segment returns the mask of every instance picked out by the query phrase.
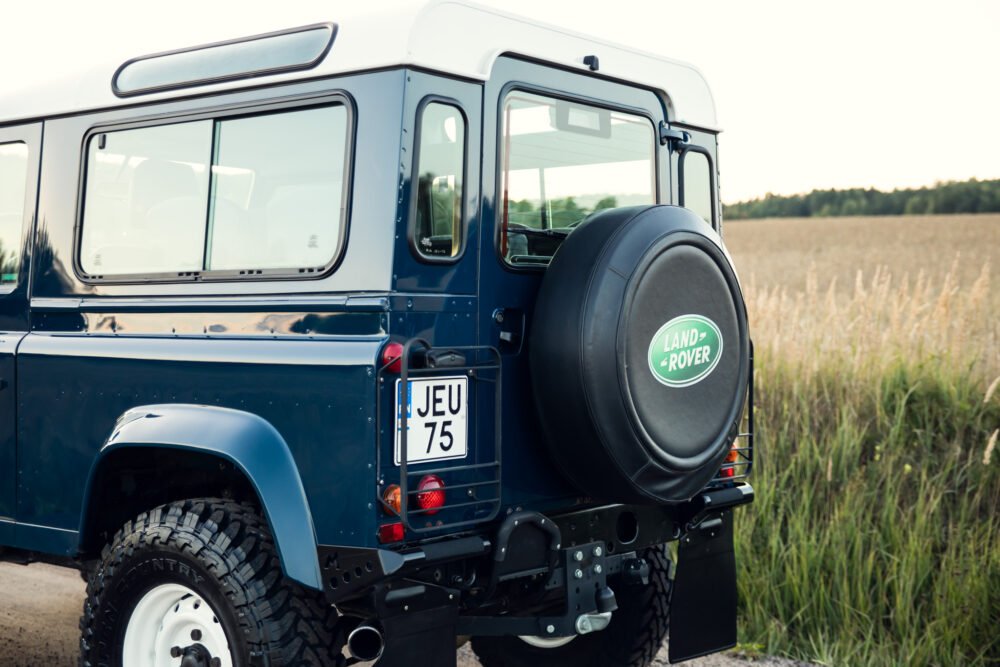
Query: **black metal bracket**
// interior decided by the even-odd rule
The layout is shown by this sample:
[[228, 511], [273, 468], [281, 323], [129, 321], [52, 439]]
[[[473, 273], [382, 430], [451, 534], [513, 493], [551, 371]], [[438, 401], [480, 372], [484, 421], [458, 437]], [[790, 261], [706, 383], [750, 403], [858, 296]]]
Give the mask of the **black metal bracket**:
[[519, 635], [531, 635], [549, 637], [575, 636], [581, 632], [580, 618], [589, 615], [611, 611], [617, 607], [613, 592], [607, 585], [607, 578], [622, 573], [625, 564], [636, 559], [635, 552], [608, 556], [602, 543], [595, 542], [561, 550], [559, 567], [552, 572], [545, 584], [545, 589], [552, 590], [561, 588], [565, 590], [565, 607], [562, 615], [512, 616], [459, 616], [456, 628], [459, 634], [478, 636]]
[[331, 602], [342, 600], [362, 593], [372, 585], [398, 572], [406, 562], [404, 557], [398, 553], [386, 550], [354, 547], [320, 545], [318, 552], [324, 591]]
[[701, 493], [684, 506], [684, 514], [682, 518], [685, 534], [697, 529], [707, 519], [724, 511], [738, 506], [752, 503], [754, 499], [754, 490], [750, 484], [741, 484], [734, 486], [709, 490]]
[[390, 579], [399, 579], [429, 564], [440, 565], [453, 561], [479, 557], [488, 555], [492, 546], [489, 540], [476, 536], [468, 536], [437, 541], [424, 544], [417, 548], [399, 552], [383, 549], [328, 545], [319, 545], [318, 552], [324, 591], [329, 602], [337, 603], [364, 595], [374, 586]]
[[[398, 469], [401, 503], [400, 519], [411, 536], [457, 529], [490, 522], [499, 514], [501, 503], [502, 434], [501, 429], [501, 354], [494, 346], [450, 346], [435, 348], [425, 339], [411, 338], [404, 343], [400, 361], [398, 405], [407, 405], [409, 400], [409, 380], [445, 372], [464, 375], [477, 385], [493, 385], [493, 418], [494, 430], [492, 448], [482, 439], [475, 451], [470, 448], [469, 455], [475, 457], [475, 463], [460, 463], [446, 462], [438, 466], [422, 467], [414, 472], [408, 459], [408, 415], [406, 409], [396, 414], [397, 397], [395, 391], [390, 391], [391, 416], [388, 434], [394, 444], [398, 418], [400, 433], [400, 459]], [[461, 493], [462, 499], [439, 508], [433, 521], [429, 520], [429, 511], [413, 507], [414, 483], [411, 478], [418, 475], [450, 475], [460, 473], [478, 474], [479, 480], [448, 484], [448, 491]], [[383, 480], [382, 449], [382, 431], [386, 427], [383, 416], [383, 399], [377, 403], [378, 478]], [[393, 359], [378, 369], [380, 386], [385, 385]], [[379, 491], [376, 498], [389, 515], [396, 513], [386, 503]], [[470, 429], [484, 415], [469, 413]], [[471, 431], [468, 435], [470, 444], [477, 441]]]
[[661, 145], [670, 145], [671, 150], [679, 150], [685, 145], [690, 143], [691, 136], [687, 131], [672, 129], [666, 121], [660, 121], [659, 126], [659, 138]]

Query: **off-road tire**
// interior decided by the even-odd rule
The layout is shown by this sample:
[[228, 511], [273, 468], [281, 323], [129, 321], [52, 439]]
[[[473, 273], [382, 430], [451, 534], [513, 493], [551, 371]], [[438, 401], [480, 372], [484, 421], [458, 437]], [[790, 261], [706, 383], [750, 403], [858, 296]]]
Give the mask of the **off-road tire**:
[[337, 612], [324, 601], [321, 594], [304, 588], [283, 577], [274, 542], [265, 521], [253, 506], [219, 499], [195, 499], [163, 505], [127, 522], [103, 551], [101, 560], [89, 581], [81, 621], [81, 667], [122, 667], [121, 648], [130, 613], [144, 592], [166, 582], [181, 583], [205, 598], [217, 613], [226, 632], [235, 667], [287, 667], [339, 665], [342, 639], [337, 631]]
[[515, 636], [471, 638], [472, 648], [484, 667], [535, 667], [542, 665], [557, 667], [646, 667], [650, 665], [667, 636], [669, 624], [669, 605], [672, 586], [670, 557], [665, 545], [647, 549], [642, 555], [650, 565], [650, 581], [648, 586], [613, 586], [619, 609], [613, 613], [611, 622], [605, 630], [577, 637], [569, 643], [557, 648], [540, 648], [529, 644]]

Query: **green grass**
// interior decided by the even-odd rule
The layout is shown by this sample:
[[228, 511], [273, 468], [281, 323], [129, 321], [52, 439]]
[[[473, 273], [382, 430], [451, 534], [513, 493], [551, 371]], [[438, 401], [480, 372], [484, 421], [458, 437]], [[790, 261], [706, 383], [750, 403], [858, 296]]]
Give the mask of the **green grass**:
[[836, 665], [971, 664], [1000, 660], [1000, 464], [982, 462], [991, 429], [1000, 423], [1000, 405], [983, 403], [983, 392], [967, 377], [945, 378], [925, 370], [900, 367], [861, 396], [836, 373], [816, 373], [815, 382], [800, 382], [773, 360], [763, 359], [760, 383], [758, 425], [761, 461], [753, 475], [759, 498], [737, 523], [737, 544], [740, 573], [742, 641], [766, 645], [767, 651]]
[[[816, 292], [800, 297], [798, 308], [784, 308], [768, 294], [747, 295], [757, 320], [757, 442], [759, 458], [751, 480], [758, 493], [755, 503], [738, 516], [736, 537], [740, 594], [740, 641], [771, 653], [833, 665], [929, 665], [1000, 664], [1000, 446], [989, 444], [1000, 427], [1000, 391], [994, 383], [996, 351], [971, 344], [968, 335], [951, 346], [947, 330], [928, 332], [935, 319], [924, 320], [918, 346], [908, 327], [886, 321], [908, 322], [892, 299], [883, 299], [885, 307], [872, 306], [871, 291], [862, 289], [850, 302], [826, 301]], [[947, 327], [981, 328], [976, 340], [995, 340], [996, 321], [984, 323], [968, 292], [951, 291], [905, 305], [916, 313], [939, 307], [948, 311]], [[882, 330], [882, 337], [859, 343], [856, 334]], [[845, 322], [838, 332], [808, 322]], [[780, 330], [797, 332], [794, 345], [783, 343]], [[782, 313], [780, 324], [758, 321]]]

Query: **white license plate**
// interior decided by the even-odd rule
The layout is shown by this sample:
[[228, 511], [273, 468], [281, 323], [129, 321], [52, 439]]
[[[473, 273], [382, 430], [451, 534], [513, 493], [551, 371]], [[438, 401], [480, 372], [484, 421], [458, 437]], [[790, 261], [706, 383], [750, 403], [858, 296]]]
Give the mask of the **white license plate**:
[[[407, 464], [464, 458], [468, 455], [467, 439], [468, 377], [436, 377], [409, 381], [407, 416]], [[402, 404], [401, 380], [396, 380], [396, 427], [394, 460], [397, 466], [401, 463]]]

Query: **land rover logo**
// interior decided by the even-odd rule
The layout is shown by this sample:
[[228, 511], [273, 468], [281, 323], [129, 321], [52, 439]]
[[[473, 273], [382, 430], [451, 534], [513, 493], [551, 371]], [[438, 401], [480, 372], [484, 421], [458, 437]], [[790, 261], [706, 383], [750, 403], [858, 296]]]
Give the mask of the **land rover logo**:
[[700, 382], [714, 370], [720, 360], [723, 347], [721, 331], [713, 321], [700, 315], [688, 314], [673, 318], [661, 327], [652, 338], [648, 352], [648, 358], [650, 369], [656, 379], [663, 384], [672, 387], [687, 387]]

